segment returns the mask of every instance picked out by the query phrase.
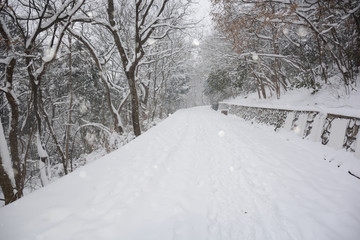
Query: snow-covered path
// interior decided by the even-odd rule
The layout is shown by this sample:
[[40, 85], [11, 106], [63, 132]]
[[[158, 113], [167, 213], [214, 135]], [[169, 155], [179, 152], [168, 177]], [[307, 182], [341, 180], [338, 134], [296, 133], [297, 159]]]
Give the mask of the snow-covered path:
[[355, 240], [360, 239], [360, 181], [324, 160], [323, 147], [282, 133], [276, 133], [269, 128], [256, 126], [232, 116], [224, 116], [207, 108], [203, 107], [179, 111], [126, 146], [84, 167], [46, 187], [0, 210], [0, 239], [87, 239], [161, 240], [180, 239], [188, 240], [215, 239], [219, 240], [234, 239], [277, 239], [340, 239]]

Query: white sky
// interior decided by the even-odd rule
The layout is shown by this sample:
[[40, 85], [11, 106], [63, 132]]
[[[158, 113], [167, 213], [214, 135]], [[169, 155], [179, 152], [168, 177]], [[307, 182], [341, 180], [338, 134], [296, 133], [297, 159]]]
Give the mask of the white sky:
[[211, 22], [210, 13], [210, 1], [208, 0], [197, 0], [193, 2], [197, 2], [199, 3], [195, 5], [195, 9], [196, 19], [201, 20], [199, 19], [204, 19], [202, 23], [210, 26]]

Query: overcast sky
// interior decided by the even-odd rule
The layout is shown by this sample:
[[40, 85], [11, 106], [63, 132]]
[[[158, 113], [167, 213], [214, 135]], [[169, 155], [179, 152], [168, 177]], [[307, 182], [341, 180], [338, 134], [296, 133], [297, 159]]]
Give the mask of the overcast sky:
[[199, 4], [198, 3], [199, 10], [198, 15], [204, 17], [208, 17], [210, 12], [210, 5], [209, 0], [197, 0]]
[[210, 12], [210, 0], [196, 0], [193, 2], [197, 2], [199, 3], [194, 6], [195, 8], [196, 19], [200, 20], [203, 19], [202, 24], [203, 25], [209, 26], [209, 30], [210, 28], [211, 23]]
[[202, 16], [207, 18], [207, 21], [211, 22], [210, 21], [210, 0], [199, 0], [199, 3], [200, 13]]

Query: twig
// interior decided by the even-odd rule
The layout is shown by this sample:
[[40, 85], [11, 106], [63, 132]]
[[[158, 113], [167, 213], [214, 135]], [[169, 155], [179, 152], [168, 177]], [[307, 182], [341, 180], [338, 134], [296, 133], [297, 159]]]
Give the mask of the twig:
[[349, 171], [347, 172], [354, 177], [355, 177], [359, 179], [360, 179], [360, 177], [356, 175]]

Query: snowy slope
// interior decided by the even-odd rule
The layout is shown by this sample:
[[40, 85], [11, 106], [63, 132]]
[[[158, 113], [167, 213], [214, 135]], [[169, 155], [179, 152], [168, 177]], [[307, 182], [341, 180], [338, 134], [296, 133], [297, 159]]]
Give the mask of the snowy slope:
[[0, 239], [124, 239], [128, 240], [211, 239], [223, 240], [228, 239], [312, 239], [323, 240], [340, 239], [355, 240], [360, 239], [360, 181], [338, 168], [323, 160], [329, 148], [321, 145], [302, 140], [285, 132], [276, 133], [269, 128], [252, 125], [233, 116], [224, 116], [205, 107], [179, 111], [135, 140], [120, 149], [33, 193], [0, 210]]
[[346, 94], [345, 88], [341, 85], [332, 84], [334, 85], [324, 85], [320, 91], [312, 95], [313, 90], [304, 88], [291, 90], [283, 93], [280, 99], [277, 99], [276, 96], [269, 96], [268, 99], [259, 99], [257, 93], [253, 93], [246, 96], [240, 96], [234, 99], [229, 99], [223, 102], [241, 105], [259, 107], [276, 108], [294, 110], [302, 110], [317, 111], [325, 113], [330, 113], [351, 116], [360, 118], [360, 87], [353, 89], [350, 94]]

